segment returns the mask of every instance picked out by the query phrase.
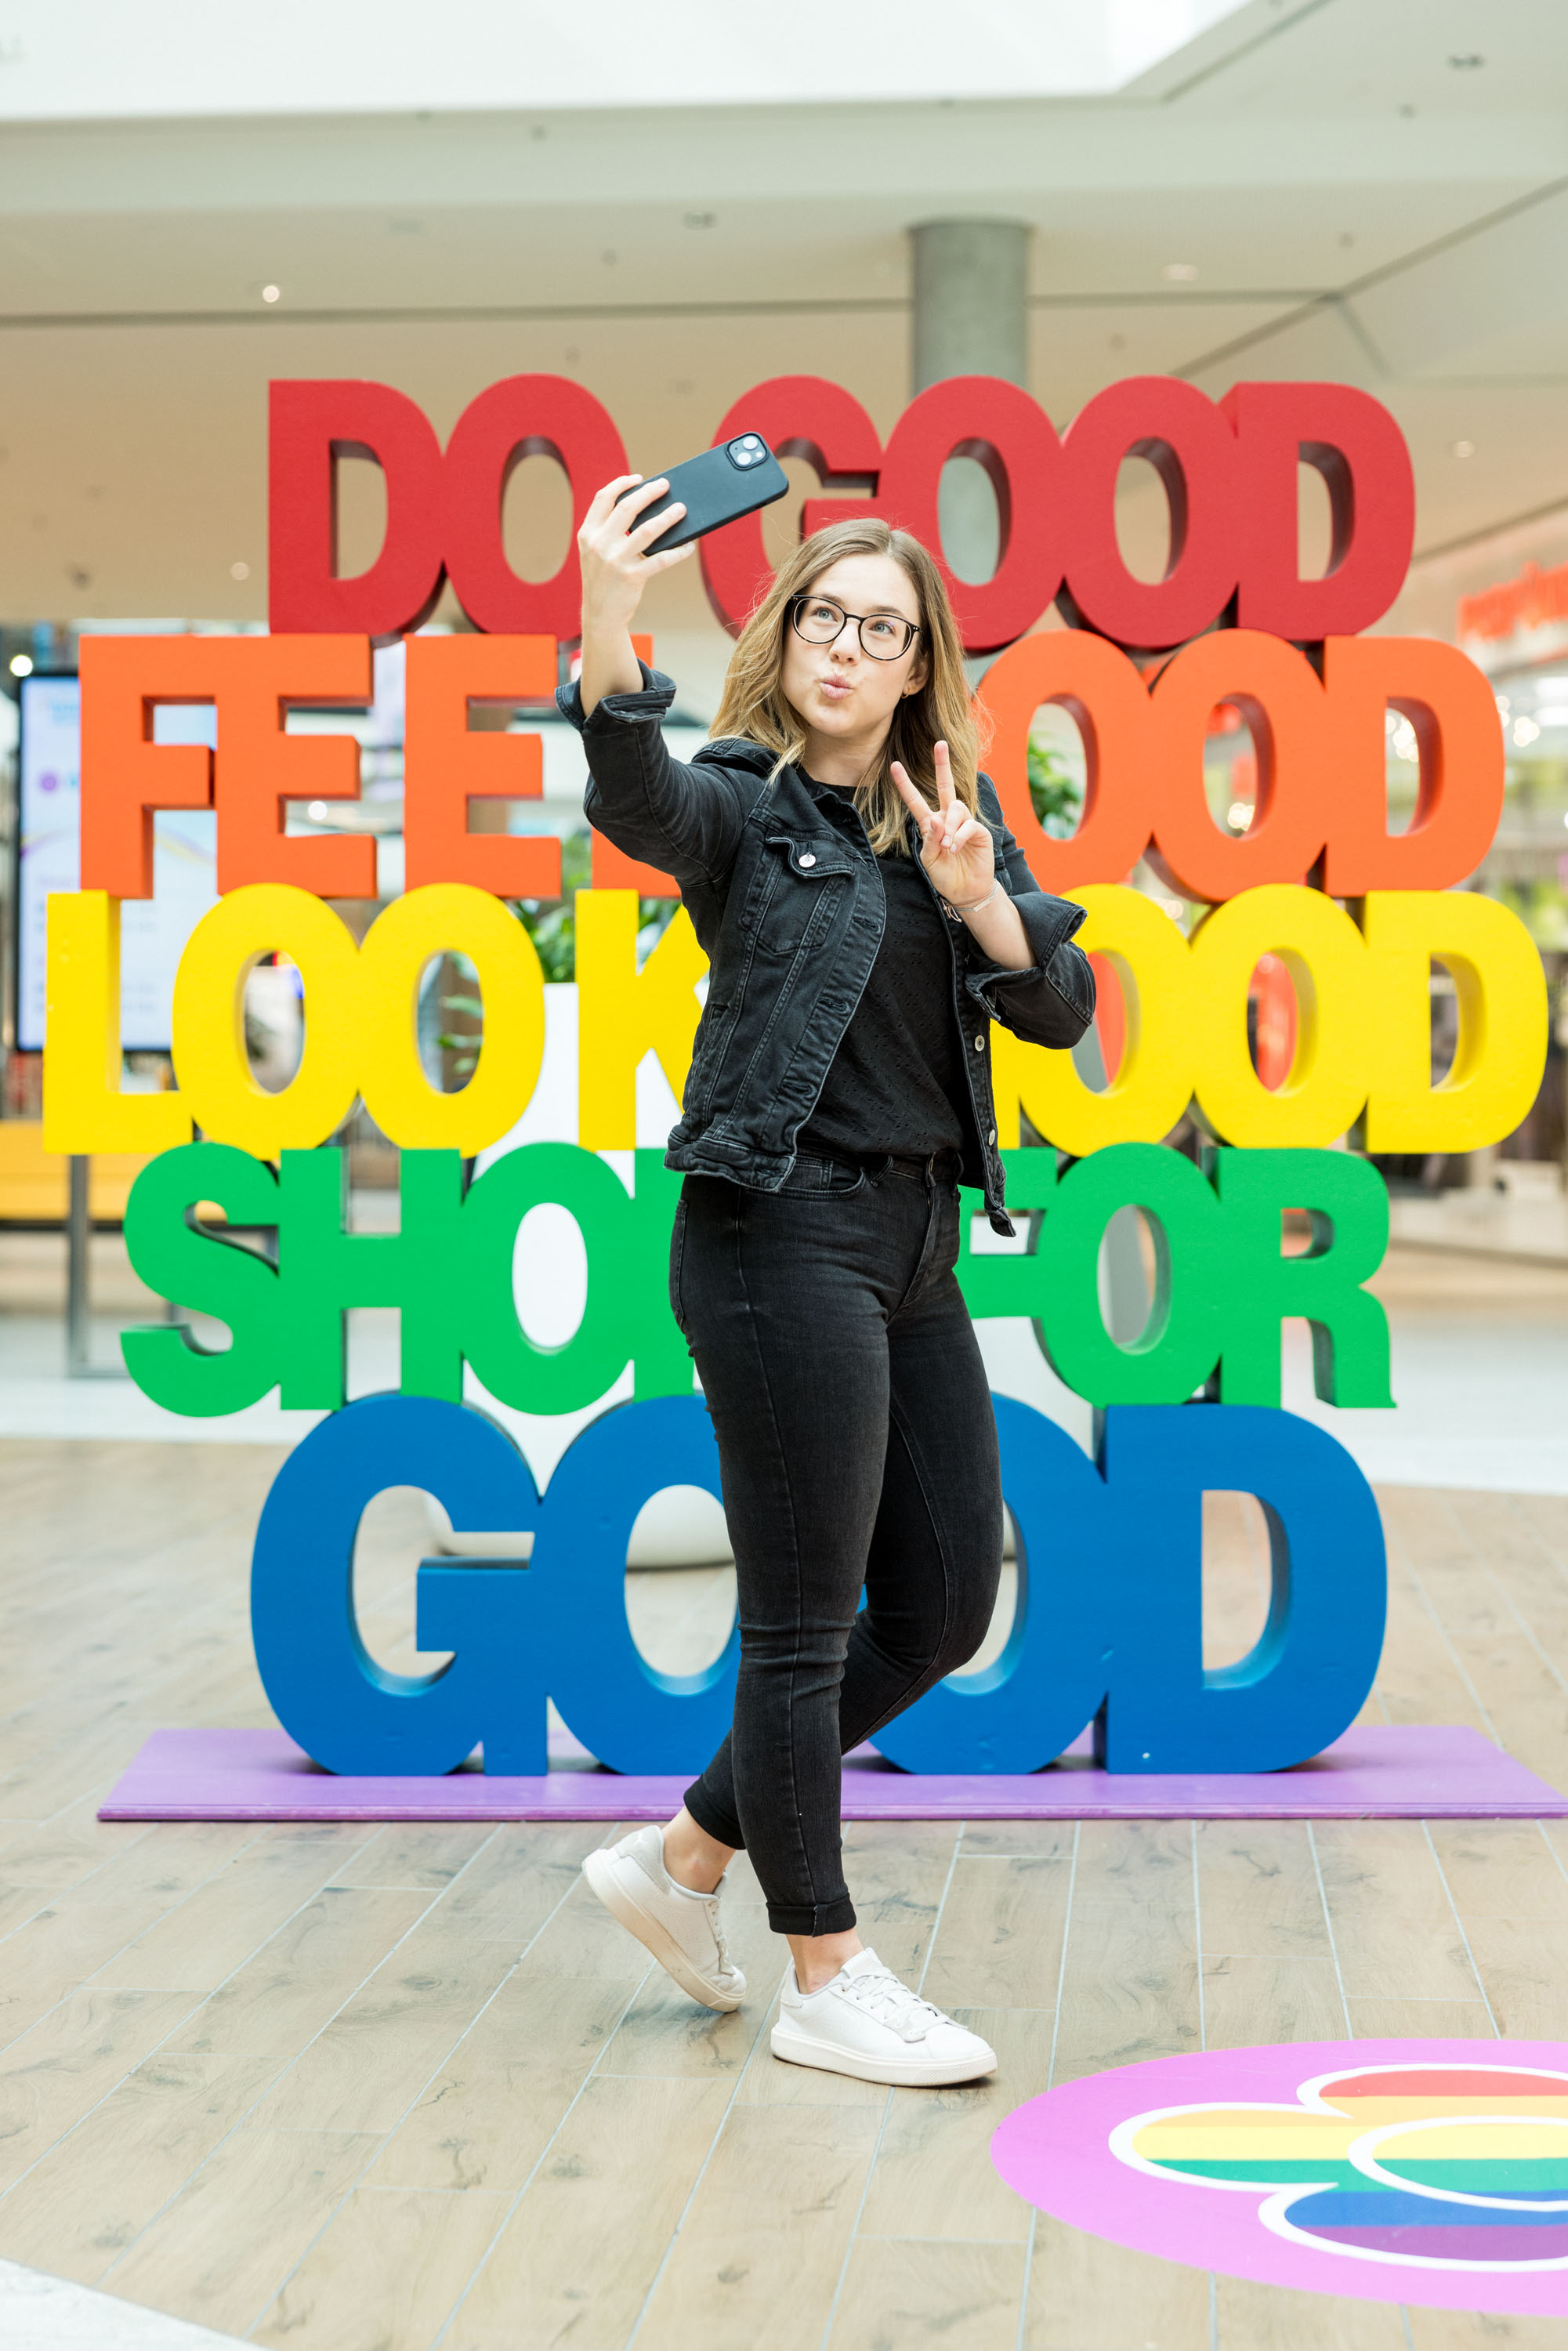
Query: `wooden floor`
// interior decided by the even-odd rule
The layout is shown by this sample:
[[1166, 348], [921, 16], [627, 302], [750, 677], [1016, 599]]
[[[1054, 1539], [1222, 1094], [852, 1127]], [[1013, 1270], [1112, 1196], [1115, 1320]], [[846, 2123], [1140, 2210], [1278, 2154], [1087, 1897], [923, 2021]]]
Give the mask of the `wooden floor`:
[[[1568, 1828], [1550, 1823], [875, 1825], [849, 1832], [849, 1870], [868, 1938], [883, 1958], [990, 2037], [1003, 2061], [994, 2085], [947, 2093], [889, 2092], [775, 2064], [766, 2037], [782, 1959], [743, 1862], [728, 1898], [733, 1940], [754, 1989], [740, 2014], [718, 2019], [691, 2006], [583, 1892], [578, 1864], [607, 1834], [592, 1827], [101, 1826], [94, 1806], [151, 1729], [267, 1720], [244, 1618], [248, 1539], [277, 1458], [253, 1447], [0, 1445], [5, 1715], [0, 1725], [0, 2255], [291, 2351], [1562, 2351], [1562, 2323], [1436, 2314], [1262, 2289], [1129, 2253], [1038, 2218], [995, 2179], [986, 2148], [998, 2117], [1053, 2082], [1164, 2053], [1300, 2037], [1568, 2033]], [[1568, 1502], [1400, 1490], [1382, 1497], [1392, 1552], [1392, 1631], [1371, 1714], [1382, 1721], [1475, 1723], [1556, 1785], [1568, 1786]], [[1215, 1502], [1207, 1583], [1215, 1659], [1244, 1650], [1261, 1621], [1261, 1552], [1248, 1504]], [[368, 1638], [395, 1662], [423, 1534], [411, 1497], [378, 1502], [359, 1572]], [[727, 1601], [722, 1574], [641, 1578], [632, 1605], [645, 1643], [672, 1664], [717, 1639]]]

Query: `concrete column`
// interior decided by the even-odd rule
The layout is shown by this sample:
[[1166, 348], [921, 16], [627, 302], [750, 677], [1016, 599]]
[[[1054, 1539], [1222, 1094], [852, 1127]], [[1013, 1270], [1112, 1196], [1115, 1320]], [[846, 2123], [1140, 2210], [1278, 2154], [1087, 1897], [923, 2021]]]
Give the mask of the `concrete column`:
[[[1028, 388], [1028, 225], [1004, 220], [962, 219], [925, 223], [912, 229], [914, 294], [911, 390], [915, 393], [952, 375], [989, 374]], [[983, 580], [995, 569], [998, 551], [996, 507], [988, 485], [972, 462], [950, 465], [940, 486], [938, 507], [944, 552], [959, 577]], [[1125, 1344], [1143, 1330], [1151, 1305], [1134, 1209], [1124, 1209], [1112, 1219], [1108, 1231], [1106, 1296], [1103, 1301], [1112, 1336]], [[1079, 1074], [1088, 1085], [1103, 1087], [1105, 1071], [1097, 1031], [1092, 1027], [1073, 1053]]]
[[[934, 382], [956, 375], [990, 374], [1023, 386], [1027, 381], [1027, 284], [1030, 228], [1018, 221], [965, 219], [925, 223], [913, 229], [912, 392], [919, 392]], [[947, 559], [960, 577], [980, 580], [990, 576], [998, 557], [997, 518], [989, 486], [971, 462], [948, 466], [938, 495], [943, 540]]]

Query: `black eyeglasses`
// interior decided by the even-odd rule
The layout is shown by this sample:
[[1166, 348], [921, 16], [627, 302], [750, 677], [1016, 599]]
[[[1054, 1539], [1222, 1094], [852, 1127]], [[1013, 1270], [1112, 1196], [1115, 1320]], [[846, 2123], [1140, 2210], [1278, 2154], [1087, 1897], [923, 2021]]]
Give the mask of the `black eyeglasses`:
[[789, 608], [791, 624], [797, 635], [809, 643], [824, 646], [836, 641], [848, 620], [856, 621], [860, 645], [869, 657], [884, 662], [902, 658], [921, 632], [919, 626], [894, 614], [855, 615], [827, 597], [804, 594], [792, 598]]

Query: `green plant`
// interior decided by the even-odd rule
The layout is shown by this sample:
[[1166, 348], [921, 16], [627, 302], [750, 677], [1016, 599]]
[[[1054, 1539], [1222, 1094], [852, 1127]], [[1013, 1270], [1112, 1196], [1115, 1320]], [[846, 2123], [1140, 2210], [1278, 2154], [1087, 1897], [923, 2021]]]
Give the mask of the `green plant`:
[[1043, 830], [1053, 838], [1067, 838], [1073, 832], [1082, 815], [1084, 799], [1084, 780], [1074, 773], [1055, 746], [1038, 737], [1030, 737], [1028, 747], [1028, 778], [1031, 804]]

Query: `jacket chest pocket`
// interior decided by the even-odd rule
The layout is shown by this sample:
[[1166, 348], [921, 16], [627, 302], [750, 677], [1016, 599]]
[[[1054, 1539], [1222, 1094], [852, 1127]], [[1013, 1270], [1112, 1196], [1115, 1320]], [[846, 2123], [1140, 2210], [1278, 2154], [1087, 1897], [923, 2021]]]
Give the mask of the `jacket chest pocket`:
[[765, 843], [773, 875], [757, 944], [760, 955], [780, 963], [793, 959], [819, 934], [834, 904], [841, 902], [841, 884], [853, 879], [854, 867], [841, 843], [834, 840], [768, 835]]

